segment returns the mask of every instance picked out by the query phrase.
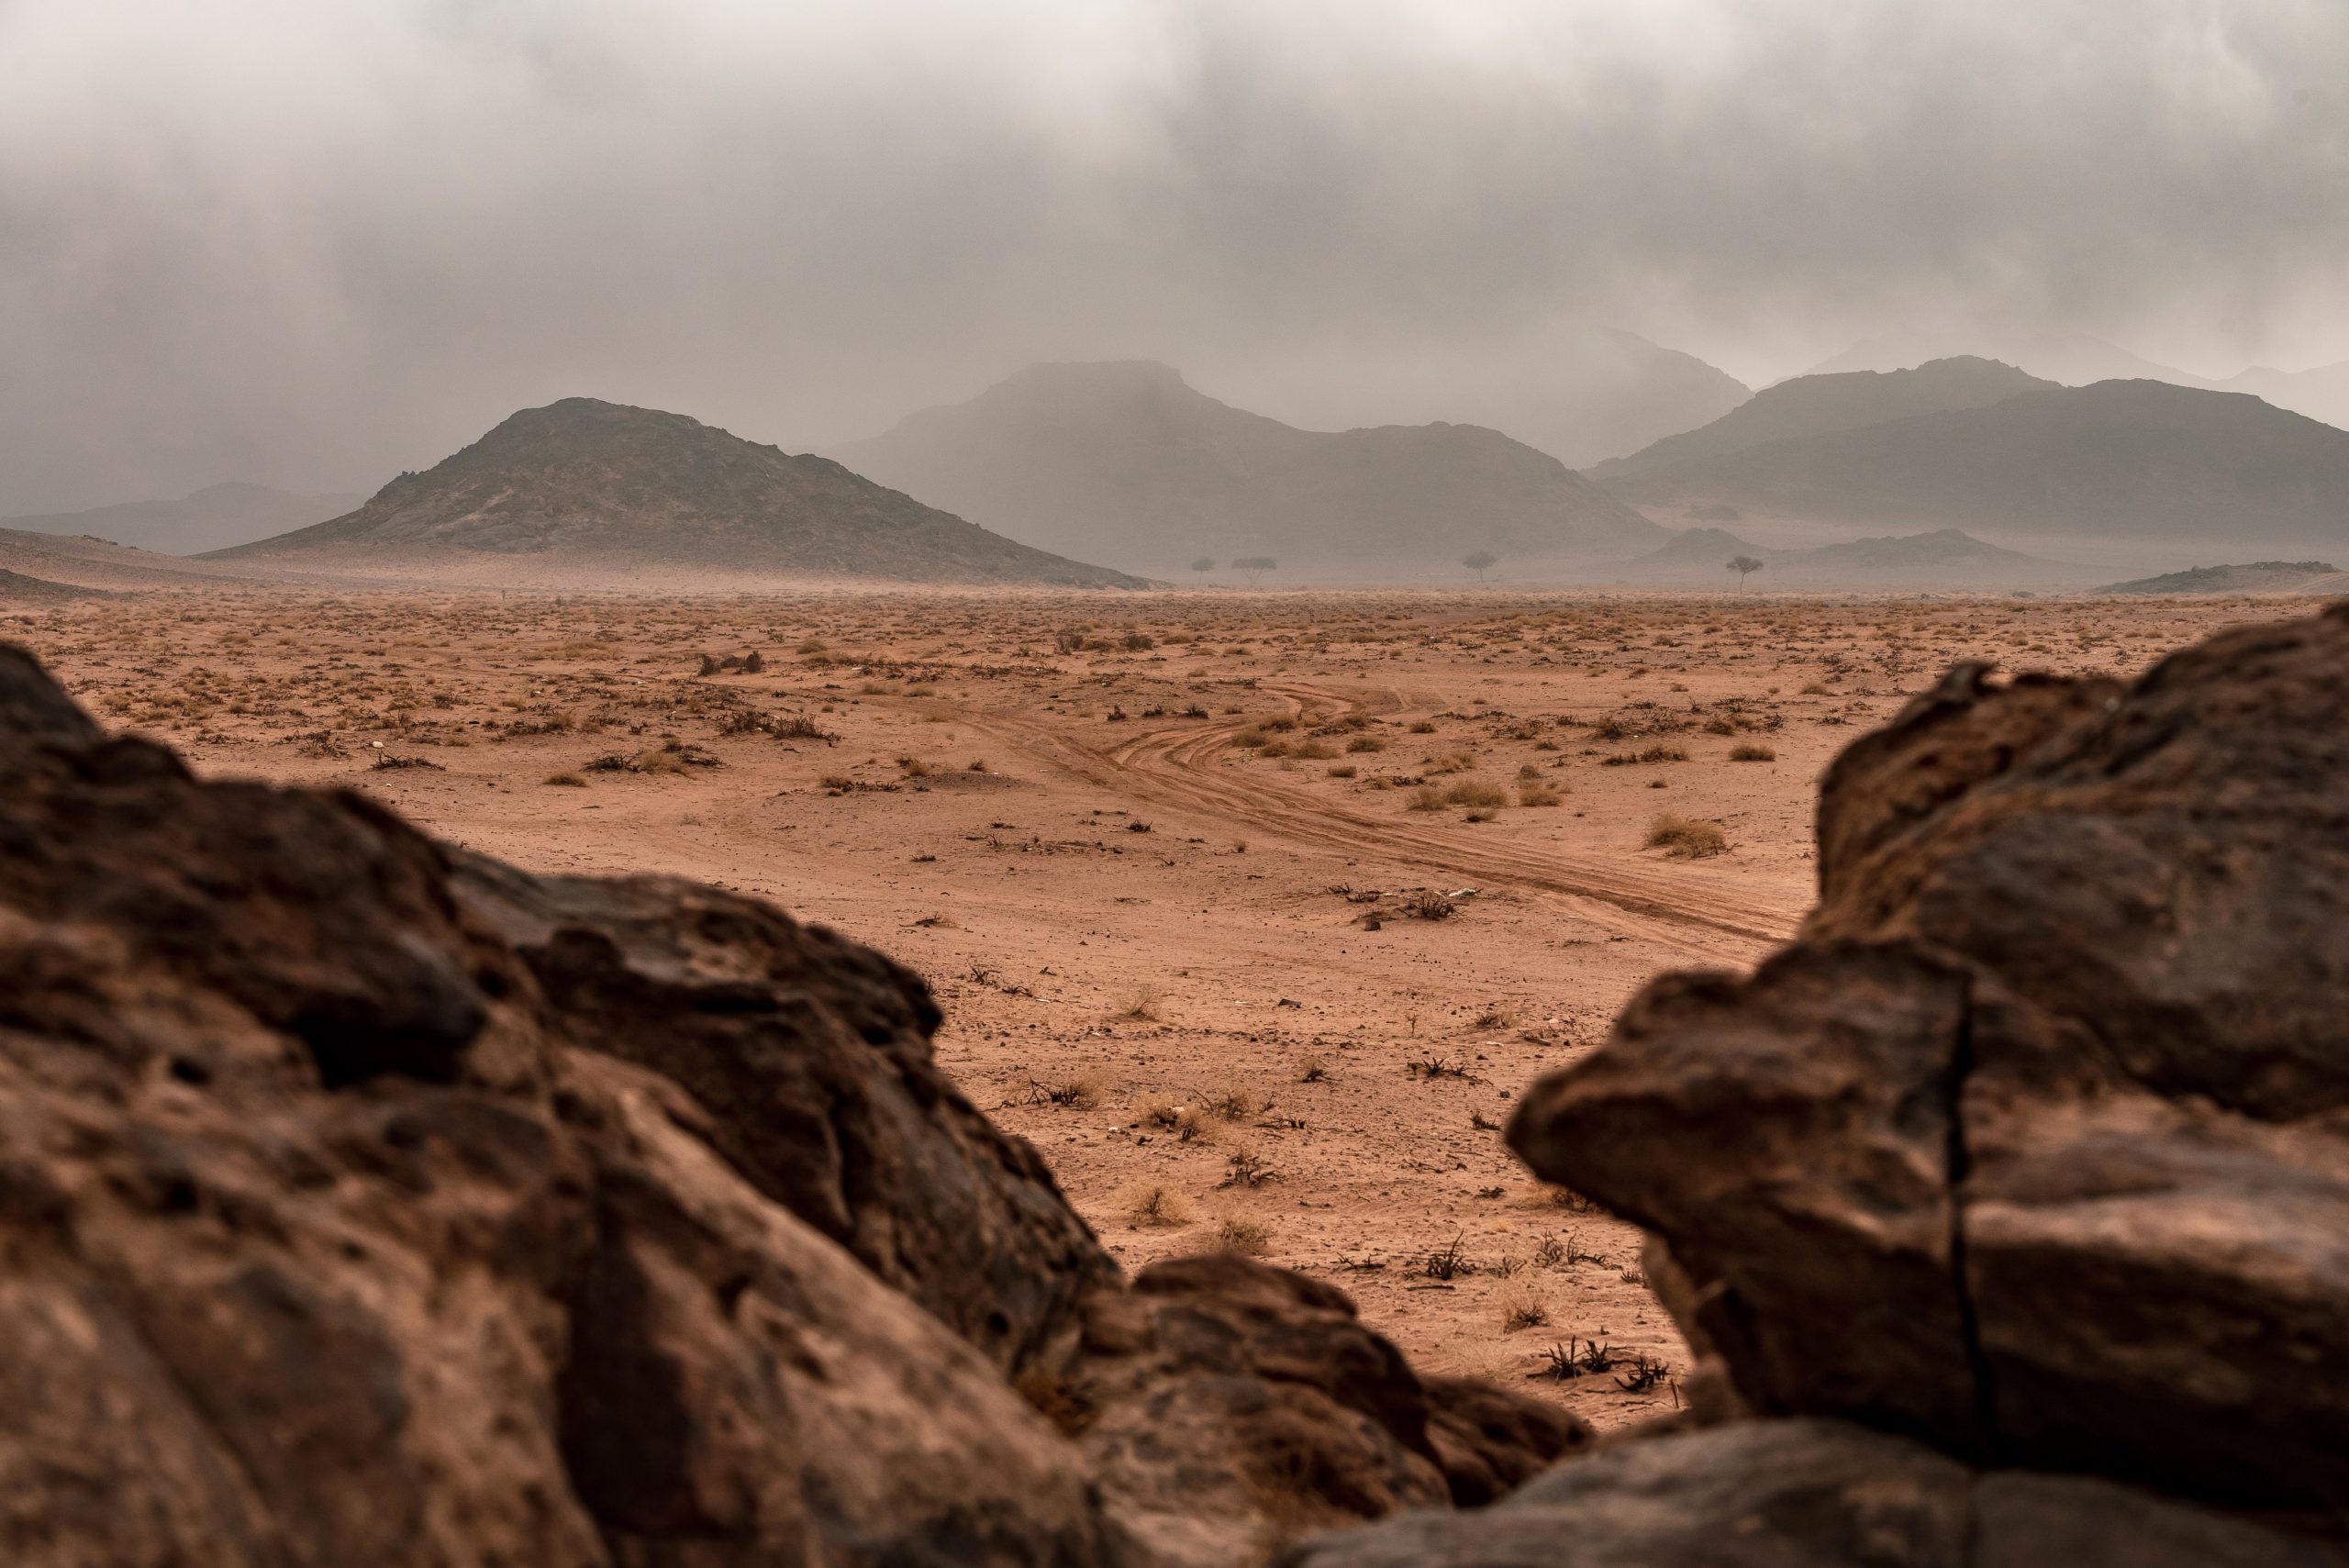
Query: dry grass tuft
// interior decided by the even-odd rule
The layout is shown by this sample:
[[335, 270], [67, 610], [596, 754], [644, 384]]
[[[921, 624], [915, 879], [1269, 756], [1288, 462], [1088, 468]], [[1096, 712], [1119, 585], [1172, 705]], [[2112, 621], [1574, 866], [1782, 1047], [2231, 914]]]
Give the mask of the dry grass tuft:
[[1191, 1222], [1194, 1211], [1189, 1199], [1176, 1188], [1163, 1183], [1144, 1180], [1120, 1189], [1116, 1200], [1119, 1209], [1136, 1228], [1178, 1228]]
[[1645, 841], [1646, 847], [1664, 849], [1671, 857], [1685, 859], [1706, 858], [1724, 853], [1729, 846], [1724, 830], [1714, 823], [1666, 814], [1656, 818], [1650, 827]]

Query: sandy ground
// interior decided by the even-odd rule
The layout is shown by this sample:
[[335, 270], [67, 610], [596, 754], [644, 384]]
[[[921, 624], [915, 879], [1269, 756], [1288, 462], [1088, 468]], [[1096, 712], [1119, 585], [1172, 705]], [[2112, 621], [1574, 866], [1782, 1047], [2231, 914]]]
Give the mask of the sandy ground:
[[[202, 773], [364, 789], [445, 837], [546, 873], [674, 873], [759, 895], [884, 949], [929, 976], [948, 1014], [939, 1051], [975, 1101], [1041, 1147], [1077, 1206], [1126, 1262], [1230, 1245], [1336, 1282], [1421, 1364], [1541, 1388], [1606, 1426], [1671, 1407], [1675, 1383], [1548, 1374], [1555, 1353], [1595, 1341], [1679, 1369], [1687, 1352], [1643, 1284], [1634, 1229], [1527, 1177], [1499, 1138], [1519, 1091], [1593, 1047], [1625, 998], [1665, 969], [1748, 966], [1792, 929], [1809, 902], [1814, 781], [1833, 753], [1961, 657], [2022, 668], [2129, 674], [2223, 624], [2299, 612], [2293, 601], [1478, 594], [790, 595], [652, 598], [218, 592], [0, 609], [0, 635], [27, 643], [108, 721], [179, 746]], [[1648, 844], [1668, 817], [1698, 825], [1680, 848]], [[702, 666], [758, 653], [756, 671]]]

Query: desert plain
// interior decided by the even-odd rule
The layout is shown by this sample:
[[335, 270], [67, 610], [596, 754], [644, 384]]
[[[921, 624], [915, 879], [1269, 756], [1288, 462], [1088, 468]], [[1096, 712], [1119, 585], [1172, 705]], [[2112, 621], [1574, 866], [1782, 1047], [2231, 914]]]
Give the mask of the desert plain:
[[227, 585], [0, 606], [0, 635], [28, 645], [95, 714], [176, 747], [200, 773], [364, 792], [445, 839], [546, 873], [684, 875], [757, 895], [875, 946], [926, 976], [945, 1014], [938, 1053], [975, 1104], [1039, 1147], [1079, 1210], [1130, 1268], [1174, 1252], [1232, 1247], [1335, 1283], [1422, 1368], [1491, 1376], [1556, 1398], [1603, 1428], [1671, 1408], [1687, 1352], [1645, 1284], [1636, 1228], [1526, 1174], [1501, 1140], [1518, 1093], [1597, 1045], [1624, 1001], [1666, 970], [1747, 967], [1793, 932], [1811, 897], [1815, 784], [1832, 756], [1961, 662], [2127, 677], [2225, 625], [2302, 612], [2285, 599], [1602, 594], [1534, 591], [1074, 593], [818, 589], [660, 595], [247, 589]]

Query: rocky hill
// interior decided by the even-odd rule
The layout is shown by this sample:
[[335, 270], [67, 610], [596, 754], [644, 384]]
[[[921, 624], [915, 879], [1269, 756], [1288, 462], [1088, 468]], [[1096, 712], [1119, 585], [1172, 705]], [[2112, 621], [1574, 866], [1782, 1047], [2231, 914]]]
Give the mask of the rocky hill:
[[0, 568], [0, 604], [21, 606], [53, 604], [82, 598], [101, 596], [101, 591], [30, 576]]
[[2152, 577], [2108, 584], [2095, 590], [2099, 593], [2154, 595], [2266, 593], [2291, 594], [2319, 594], [2349, 591], [2349, 575], [2327, 562], [2310, 561], [2294, 562], [2272, 562], [2192, 568]]
[[2251, 541], [2258, 545], [2340, 547], [2349, 534], [2349, 434], [2254, 398], [2138, 381], [2027, 391], [1985, 406], [1920, 415], [1852, 429], [1780, 440], [1612, 478], [1608, 487], [1656, 516], [1681, 516], [1702, 506], [1733, 506], [1740, 514], [1918, 529], [1960, 528], [2006, 540]]
[[876, 477], [1041, 547], [1111, 561], [1163, 576], [1183, 573], [1193, 558], [1275, 557], [1288, 576], [1454, 575], [1463, 552], [1487, 550], [1512, 562], [1635, 552], [1663, 541], [1664, 532], [1553, 458], [1492, 429], [1463, 425], [1390, 426], [1331, 433], [1303, 430], [1226, 406], [1194, 390], [1171, 367], [1144, 361], [1032, 366], [963, 405], [918, 412], [885, 434], [840, 449], [841, 459]]
[[0, 528], [0, 568], [63, 584], [105, 589], [199, 586], [238, 579], [235, 569], [221, 563], [164, 554], [86, 537]]
[[426, 472], [402, 474], [350, 514], [206, 557], [249, 566], [463, 573], [495, 581], [567, 573], [640, 579], [648, 571], [744, 578], [811, 575], [919, 582], [1135, 587], [1141, 580], [1030, 548], [866, 479], [827, 458], [786, 454], [679, 415], [576, 397], [514, 414], [475, 442]]
[[2055, 385], [1995, 361], [1961, 357], [1934, 361], [1915, 368], [1887, 373], [1859, 371], [1798, 377], [1767, 388], [1707, 426], [1667, 437], [1627, 457], [1597, 465], [1587, 472], [1601, 482], [1734, 452], [1769, 442], [1860, 428], [1918, 415], [1987, 406], [2025, 391], [2043, 390]]
[[84, 537], [166, 554], [187, 555], [248, 543], [343, 514], [362, 502], [358, 495], [299, 495], [244, 483], [225, 483], [206, 487], [180, 499], [118, 504], [78, 512], [0, 518], [0, 527], [24, 531]]

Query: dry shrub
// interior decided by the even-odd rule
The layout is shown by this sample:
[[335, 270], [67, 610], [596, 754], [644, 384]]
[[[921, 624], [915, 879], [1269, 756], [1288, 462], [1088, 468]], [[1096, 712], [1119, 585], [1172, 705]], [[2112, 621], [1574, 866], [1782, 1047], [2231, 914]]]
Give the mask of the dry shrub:
[[1219, 1222], [1215, 1237], [1216, 1244], [1223, 1250], [1252, 1257], [1263, 1256], [1270, 1251], [1272, 1233], [1270, 1227], [1264, 1223], [1229, 1216]]
[[1777, 755], [1770, 746], [1753, 743], [1742, 743], [1732, 748], [1729, 754], [1729, 760], [1735, 762], [1774, 762]]
[[1431, 811], [1443, 809], [1447, 803], [1446, 793], [1441, 785], [1422, 784], [1412, 791], [1407, 801], [1407, 809], [1417, 811]]
[[1234, 1085], [1217, 1095], [1208, 1096], [1202, 1102], [1201, 1108], [1208, 1115], [1226, 1121], [1239, 1121], [1255, 1114], [1265, 1106], [1253, 1093], [1243, 1086]]
[[1716, 823], [1665, 814], [1656, 818], [1650, 827], [1645, 841], [1646, 847], [1664, 849], [1672, 858], [1690, 859], [1706, 858], [1725, 852], [1729, 846], [1724, 830]]
[[1309, 760], [1326, 760], [1338, 755], [1336, 750], [1324, 740], [1309, 740], [1297, 745], [1291, 753], [1299, 759]]
[[1351, 753], [1369, 753], [1382, 751], [1386, 748], [1386, 741], [1382, 738], [1371, 735], [1356, 735], [1348, 741], [1346, 749]]
[[586, 780], [575, 772], [561, 771], [547, 775], [543, 782], [546, 785], [567, 787], [586, 787]]
[[1546, 1325], [1549, 1319], [1546, 1303], [1535, 1293], [1530, 1290], [1516, 1290], [1504, 1296], [1502, 1303], [1502, 1328], [1504, 1332], [1513, 1332]]
[[1130, 1223], [1138, 1227], [1174, 1228], [1188, 1224], [1194, 1214], [1189, 1199], [1176, 1188], [1163, 1183], [1144, 1180], [1131, 1184], [1119, 1191], [1117, 1203]]
[[1528, 783], [1520, 785], [1518, 792], [1518, 805], [1526, 807], [1553, 807], [1561, 805], [1563, 796], [1557, 790], [1539, 784]]
[[1471, 778], [1455, 782], [1443, 793], [1447, 804], [1488, 809], [1497, 808], [1507, 804], [1508, 793], [1503, 787], [1488, 780]]

